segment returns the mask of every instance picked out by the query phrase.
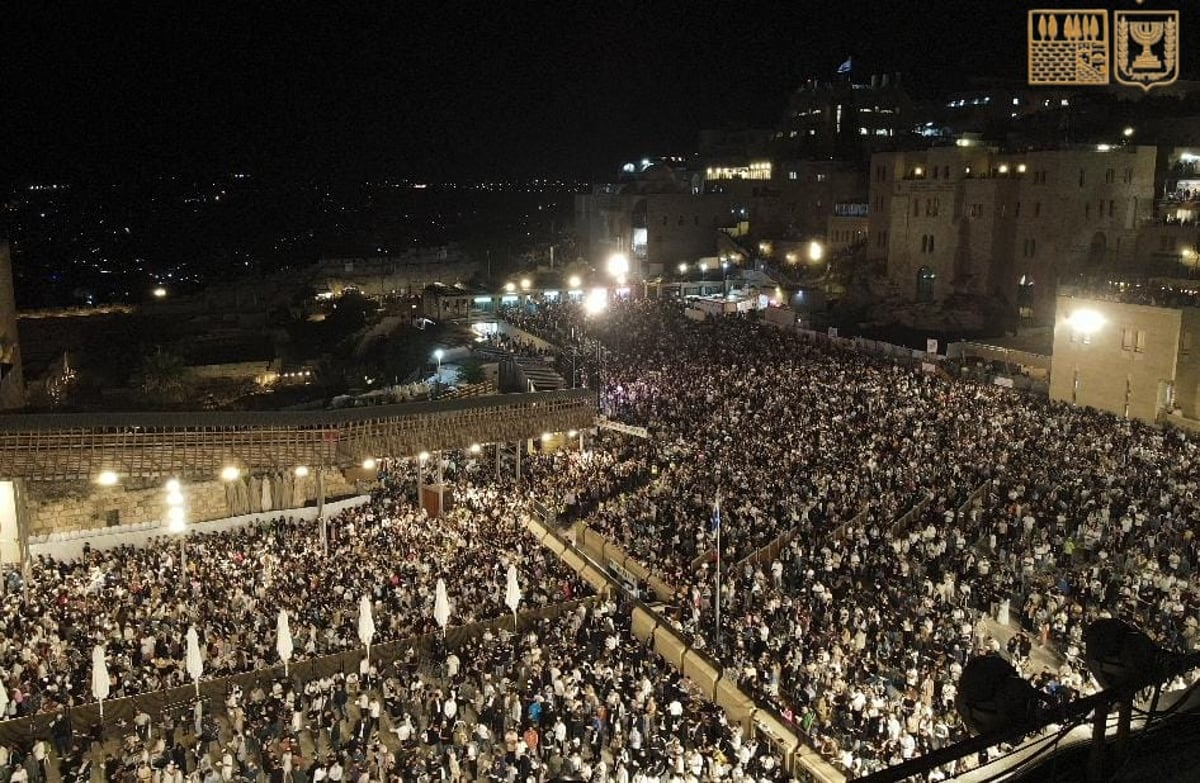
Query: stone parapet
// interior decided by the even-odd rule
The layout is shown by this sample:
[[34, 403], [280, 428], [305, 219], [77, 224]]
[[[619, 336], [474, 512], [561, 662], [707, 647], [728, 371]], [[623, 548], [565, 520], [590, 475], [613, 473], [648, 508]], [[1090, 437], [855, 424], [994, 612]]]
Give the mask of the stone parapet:
[[31, 482], [92, 480], [103, 471], [114, 471], [123, 478], [163, 479], [170, 477], [206, 481], [215, 478], [227, 464], [255, 474], [289, 471], [300, 465], [316, 468], [348, 468], [369, 458], [414, 456], [420, 452], [469, 447], [473, 443], [515, 442], [540, 437], [541, 433], [585, 429], [593, 424], [597, 398], [592, 390], [578, 389], [314, 412], [223, 412], [13, 415], [0, 417], [0, 478], [23, 478]]

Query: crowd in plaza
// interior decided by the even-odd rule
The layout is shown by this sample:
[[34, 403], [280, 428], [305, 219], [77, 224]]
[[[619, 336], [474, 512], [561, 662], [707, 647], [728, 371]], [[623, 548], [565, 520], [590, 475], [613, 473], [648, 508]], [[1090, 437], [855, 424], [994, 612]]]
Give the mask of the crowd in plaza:
[[620, 783], [727, 780], [766, 783], [792, 780], [773, 748], [729, 724], [723, 712], [699, 697], [675, 669], [631, 635], [629, 608], [607, 600], [594, 599], [569, 605], [558, 616], [543, 619], [516, 635], [507, 630], [489, 631], [455, 649], [436, 651], [436, 661], [407, 655], [365, 675], [336, 673], [322, 678], [289, 677], [265, 682], [246, 692], [232, 687], [221, 704], [190, 704], [153, 716], [143, 711], [94, 762], [89, 739], [70, 730], [53, 735], [54, 755], [44, 740], [18, 752], [0, 746], [0, 775], [7, 781], [46, 783], [48, 763], [57, 763], [60, 780], [82, 783], [95, 775], [107, 783], [223, 783], [266, 780], [272, 783], [486, 781], [545, 781], [559, 778]]
[[[586, 598], [589, 590], [524, 530], [526, 513], [579, 521], [618, 544], [672, 589], [657, 598], [689, 644], [711, 656], [748, 692], [795, 726], [825, 757], [856, 777], [925, 753], [965, 735], [954, 706], [958, 678], [971, 656], [996, 653], [1012, 660], [1051, 700], [1068, 700], [1095, 687], [1081, 661], [1083, 629], [1096, 617], [1121, 616], [1171, 649], [1195, 649], [1200, 638], [1200, 488], [1197, 443], [1185, 435], [938, 374], [828, 342], [814, 343], [747, 317], [691, 321], [674, 305], [633, 301], [588, 318], [573, 304], [508, 313], [509, 320], [573, 353], [582, 380], [599, 388], [603, 414], [649, 431], [649, 439], [602, 432], [581, 451], [570, 448], [525, 459], [520, 490], [491, 476], [493, 460], [456, 454], [444, 465], [458, 502], [447, 518], [434, 524], [411, 502], [411, 475], [387, 474], [368, 502], [333, 519], [326, 548], [312, 524], [286, 521], [190, 538], [185, 570], [175, 540], [85, 554], [73, 562], [39, 559], [27, 587], [0, 598], [0, 669], [13, 717], [87, 702], [91, 647], [106, 646], [115, 698], [185, 684], [184, 633], [193, 624], [203, 637], [206, 677], [256, 671], [274, 663], [276, 613], [289, 611], [298, 659], [356, 648], [359, 598], [371, 597], [378, 644], [433, 631], [434, 582], [446, 580], [455, 625], [506, 615], [504, 582], [509, 563], [518, 568], [526, 609]], [[284, 783], [413, 780], [545, 780], [562, 772], [605, 782], [786, 780], [779, 759], [689, 692], [674, 670], [630, 636], [628, 610], [594, 598], [514, 639], [499, 631], [430, 660], [409, 656], [363, 673], [265, 684], [205, 713], [145, 717], [127, 754], [105, 765], [142, 783], [226, 783], [235, 777]], [[43, 772], [37, 744], [0, 758], [0, 783]], [[88, 755], [65, 742], [56, 755], [86, 768]], [[934, 781], [977, 762], [973, 758], [930, 774]]]
[[105, 646], [113, 699], [190, 683], [184, 663], [186, 631], [194, 625], [204, 648], [205, 675], [216, 677], [253, 671], [279, 663], [276, 649], [278, 613], [287, 610], [296, 661], [358, 647], [358, 606], [364, 594], [371, 600], [376, 644], [435, 631], [433, 609], [437, 579], [445, 580], [454, 625], [506, 616], [505, 587], [509, 563], [517, 567], [527, 609], [580, 596], [585, 588], [570, 570], [526, 532], [520, 515], [500, 487], [464, 482], [460, 490], [461, 506], [435, 525], [407, 498], [404, 481], [386, 478], [367, 504], [344, 511], [329, 521], [327, 548], [313, 523], [280, 519], [246, 528], [188, 536], [185, 565], [177, 541], [163, 537], [146, 546], [90, 551], [71, 561], [38, 556], [25, 589], [11, 589], [0, 600], [0, 668], [8, 695], [7, 716], [15, 717], [91, 701], [91, 656], [94, 645]]
[[[675, 587], [676, 622], [697, 647], [709, 649], [752, 690], [794, 722], [826, 756], [859, 775], [928, 751], [964, 735], [953, 706], [957, 678], [970, 656], [993, 652], [1009, 656], [1053, 699], [1066, 699], [1093, 687], [1081, 660], [1083, 628], [1100, 616], [1121, 616], [1171, 649], [1195, 648], [1200, 593], [1194, 532], [1200, 521], [1197, 443], [1185, 435], [980, 384], [953, 380], [826, 342], [819, 345], [744, 317], [691, 321], [676, 306], [637, 302], [618, 304], [593, 320], [563, 307], [522, 316], [526, 329], [550, 335], [589, 334], [609, 347], [602, 369], [602, 406], [617, 419], [652, 429], [658, 448], [625, 445], [623, 456], [658, 470], [657, 481], [603, 504], [585, 521]], [[713, 517], [719, 497], [722, 580], [718, 634]], [[786, 533], [791, 541], [764, 563], [745, 563], [747, 557]], [[1013, 622], [1025, 630], [1008, 645], [992, 637]]]

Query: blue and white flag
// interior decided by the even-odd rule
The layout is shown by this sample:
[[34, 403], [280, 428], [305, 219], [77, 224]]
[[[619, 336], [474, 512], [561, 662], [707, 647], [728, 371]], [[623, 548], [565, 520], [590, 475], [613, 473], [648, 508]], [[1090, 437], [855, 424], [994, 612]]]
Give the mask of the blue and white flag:
[[719, 533], [720, 527], [720, 499], [718, 495], [714, 502], [711, 520], [711, 526], [710, 533], [715, 535]]
[[837, 74], [850, 74], [852, 67], [852, 58], [848, 58], [837, 68]]

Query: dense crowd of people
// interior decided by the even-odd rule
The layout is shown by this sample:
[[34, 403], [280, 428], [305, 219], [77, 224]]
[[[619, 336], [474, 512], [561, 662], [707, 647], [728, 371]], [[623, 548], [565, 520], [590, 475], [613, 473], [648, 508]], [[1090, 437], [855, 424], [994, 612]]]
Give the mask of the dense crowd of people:
[[344, 511], [329, 521], [327, 548], [313, 523], [280, 519], [251, 527], [188, 537], [185, 566], [177, 542], [163, 538], [144, 546], [92, 551], [70, 561], [44, 556], [35, 559], [27, 589], [9, 590], [0, 601], [0, 668], [8, 695], [7, 716], [15, 717], [91, 701], [91, 656], [94, 645], [105, 645], [113, 699], [188, 684], [184, 641], [189, 625], [197, 629], [204, 651], [206, 677], [238, 674], [279, 663], [275, 650], [278, 611], [288, 611], [296, 661], [360, 646], [357, 628], [360, 598], [370, 596], [377, 644], [435, 630], [433, 607], [436, 580], [445, 580], [454, 625], [508, 615], [504, 600], [508, 564], [516, 564], [527, 608], [552, 604], [584, 594], [585, 587], [570, 570], [528, 534], [510, 496], [499, 487], [463, 479], [459, 488], [460, 507], [435, 524], [406, 495], [405, 482], [387, 477], [367, 504]]
[[[606, 342], [601, 403], [616, 419], [652, 429], [656, 448], [625, 444], [621, 457], [658, 476], [641, 489], [603, 503], [585, 521], [674, 586], [678, 626], [805, 732], [826, 756], [859, 775], [936, 748], [963, 735], [953, 704], [957, 677], [969, 656], [997, 652], [1013, 658], [1054, 698], [1066, 698], [1092, 687], [1080, 659], [1083, 629], [1098, 616], [1121, 616], [1174, 650], [1196, 647], [1200, 592], [1194, 531], [1200, 520], [1196, 443], [1184, 434], [970, 382], [957, 381], [827, 343], [817, 344], [745, 317], [692, 321], [676, 306], [638, 301], [618, 304], [591, 321], [576, 310], [552, 308], [520, 316], [526, 329], [558, 338], [573, 334]], [[1008, 650], [989, 632], [1012, 621], [1025, 629], [1021, 640], [1053, 652], [1066, 662], [1051, 668]], [[713, 517], [719, 501], [723, 579], [720, 600], [715, 595]], [[745, 563], [748, 556], [786, 533], [791, 542], [768, 563]]]
[[[95, 774], [108, 783], [269, 781], [273, 783], [337, 781], [415, 783], [438, 781], [544, 781], [558, 779], [628, 783], [731, 780], [769, 783], [793, 780], [777, 751], [728, 722], [723, 712], [701, 698], [671, 665], [632, 636], [629, 609], [607, 600], [594, 599], [576, 604], [516, 635], [504, 628], [469, 641], [458, 649], [439, 649], [436, 661], [406, 655], [364, 676], [339, 673], [315, 679], [284, 678], [243, 691], [234, 686], [221, 704], [193, 703], [152, 716], [142, 711], [95, 763], [89, 750], [94, 737], [78, 736], [61, 713], [52, 730], [61, 781], [85, 783]], [[22, 750], [0, 747], [0, 773], [8, 780], [45, 782], [50, 744], [41, 739]]]
[[[975, 654], [1005, 655], [1052, 700], [1067, 700], [1094, 687], [1081, 662], [1083, 630], [1097, 617], [1121, 616], [1172, 649], [1194, 649], [1200, 641], [1200, 487], [1197, 444], [1186, 435], [930, 372], [828, 342], [816, 343], [745, 317], [694, 321], [672, 304], [629, 301], [591, 318], [569, 303], [507, 313], [509, 321], [558, 345], [580, 381], [598, 388], [604, 414], [649, 432], [649, 439], [602, 432], [583, 450], [563, 450], [526, 459], [519, 493], [465, 453], [445, 466], [460, 501], [448, 518], [433, 525], [412, 502], [404, 475], [387, 475], [368, 503], [333, 520], [327, 552], [311, 524], [286, 521], [193, 538], [182, 570], [174, 541], [91, 553], [71, 562], [39, 559], [27, 591], [10, 591], [0, 602], [0, 672], [10, 696], [10, 718], [87, 701], [91, 646], [105, 644], [116, 697], [185, 684], [183, 633], [194, 624], [203, 636], [207, 676], [253, 671], [274, 663], [274, 615], [289, 610], [298, 658], [356, 648], [357, 600], [370, 595], [379, 643], [433, 630], [433, 584], [445, 578], [456, 624], [505, 615], [504, 580], [510, 562], [518, 568], [527, 606], [546, 606], [586, 596], [587, 588], [524, 531], [523, 514], [581, 522], [618, 544], [669, 586], [664, 612], [692, 645], [716, 657], [728, 676], [798, 729], [827, 758], [856, 777], [936, 749], [964, 736], [953, 704], [962, 667]], [[263, 775], [274, 781], [542, 780], [564, 773], [602, 781], [786, 780], [778, 758], [689, 694], [672, 669], [630, 637], [628, 610], [594, 599], [515, 639], [485, 637], [432, 662], [403, 658], [388, 670], [258, 688], [196, 718], [192, 752], [170, 732], [188, 716], [158, 716], [111, 768], [159, 783], [190, 775], [205, 783]], [[35, 745], [0, 759], [35, 779], [46, 752]], [[934, 781], [976, 762], [971, 759], [931, 773]]]

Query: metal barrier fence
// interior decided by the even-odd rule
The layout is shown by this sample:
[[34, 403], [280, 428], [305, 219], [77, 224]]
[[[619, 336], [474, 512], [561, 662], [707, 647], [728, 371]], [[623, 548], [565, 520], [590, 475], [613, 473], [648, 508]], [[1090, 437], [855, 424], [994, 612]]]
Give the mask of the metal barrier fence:
[[[69, 713], [75, 732], [83, 732], [100, 725], [107, 727], [129, 724], [141, 709], [154, 716], [182, 704], [193, 704], [196, 698], [195, 685], [179, 687], [104, 701], [102, 722], [99, 704], [94, 702], [70, 708]], [[293, 662], [289, 665], [287, 677], [298, 682], [358, 670], [359, 663], [367, 652], [363, 646], [340, 653]], [[223, 704], [226, 696], [235, 684], [248, 692], [258, 685], [268, 684], [285, 677], [283, 664], [246, 673], [200, 680], [199, 697], [209, 703]], [[427, 659], [443, 634], [437, 632], [409, 637], [404, 640], [370, 646], [370, 659], [380, 670], [396, 661], [413, 649], [421, 659]], [[0, 743], [11, 747], [34, 738], [50, 736], [49, 726], [56, 713], [45, 712], [0, 722]], [[456, 649], [488, 630], [514, 629], [514, 617], [508, 615], [502, 618], [449, 628], [443, 637], [446, 650]], [[558, 617], [595, 598], [589, 598], [522, 612], [516, 616], [516, 631], [532, 630], [542, 620]]]

